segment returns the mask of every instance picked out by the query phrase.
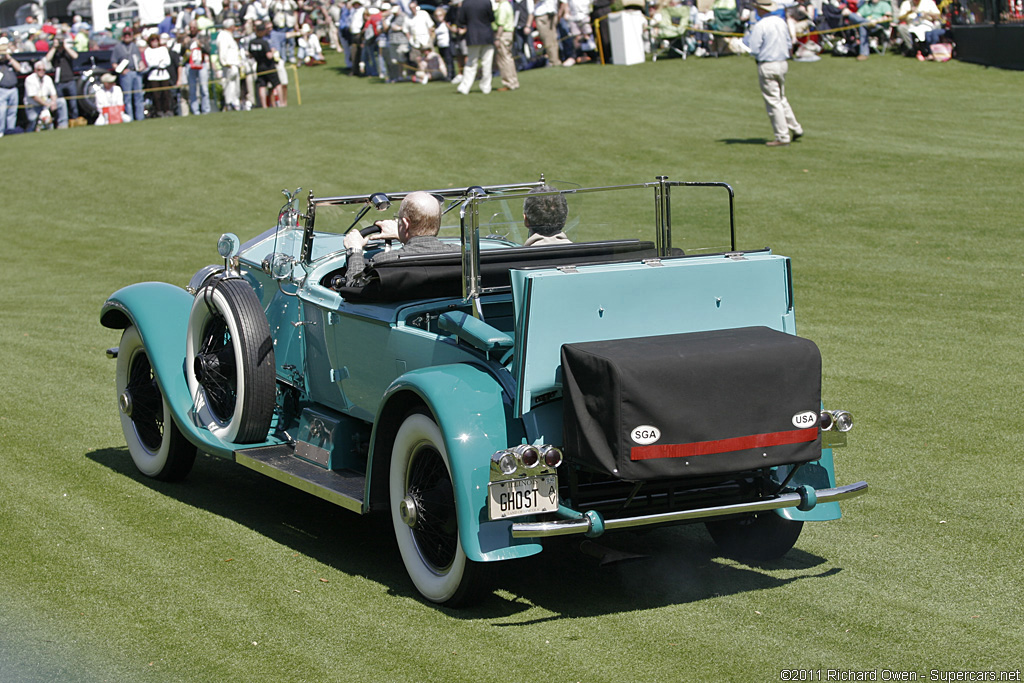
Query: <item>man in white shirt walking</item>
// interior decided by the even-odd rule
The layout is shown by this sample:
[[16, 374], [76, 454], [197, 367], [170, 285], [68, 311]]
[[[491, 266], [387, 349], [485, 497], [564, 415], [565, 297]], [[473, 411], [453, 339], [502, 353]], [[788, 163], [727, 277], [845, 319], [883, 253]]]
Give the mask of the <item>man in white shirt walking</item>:
[[785, 78], [787, 73], [792, 41], [785, 19], [775, 13], [780, 9], [774, 0], [754, 0], [754, 5], [761, 17], [754, 26], [749, 35], [749, 47], [758, 64], [759, 85], [766, 105], [766, 110], [774, 131], [774, 139], [765, 144], [770, 147], [787, 146], [792, 140], [803, 136], [803, 128], [796, 119], [785, 93]]

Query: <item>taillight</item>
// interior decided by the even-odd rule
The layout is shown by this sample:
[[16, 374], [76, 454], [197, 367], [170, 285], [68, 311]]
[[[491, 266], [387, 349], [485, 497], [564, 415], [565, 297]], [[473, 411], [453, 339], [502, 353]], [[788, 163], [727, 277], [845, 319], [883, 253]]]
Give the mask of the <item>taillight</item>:
[[541, 446], [541, 457], [546, 467], [557, 468], [562, 462], [562, 452], [557, 447], [549, 445]]
[[540, 450], [535, 446], [527, 444], [522, 444], [512, 449], [516, 456], [523, 466], [529, 469], [537, 467], [540, 462]]

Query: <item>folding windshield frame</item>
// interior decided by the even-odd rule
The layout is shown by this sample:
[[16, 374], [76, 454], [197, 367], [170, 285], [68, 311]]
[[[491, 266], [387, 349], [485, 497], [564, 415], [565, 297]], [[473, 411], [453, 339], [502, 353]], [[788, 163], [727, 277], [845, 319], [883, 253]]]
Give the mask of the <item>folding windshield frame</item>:
[[[670, 181], [667, 176], [657, 176], [654, 182], [534, 192], [546, 183], [543, 173], [538, 181], [430, 190], [425, 191], [439, 198], [444, 214], [458, 206], [460, 214], [461, 249], [463, 278], [463, 299], [471, 308], [475, 317], [482, 318], [480, 299], [482, 293], [480, 263], [480, 206], [487, 202], [502, 199], [524, 199], [532, 191], [538, 196], [571, 195], [633, 189], [653, 189], [656, 229], [656, 252], [659, 258], [672, 256], [671, 189], [677, 187], [721, 187], [727, 191], [729, 206], [729, 251], [736, 252], [736, 240], [734, 210], [734, 191], [728, 183], [708, 181]], [[335, 196], [317, 198], [311, 190], [308, 196], [306, 213], [300, 217], [304, 220], [300, 263], [308, 266], [311, 262], [316, 210], [318, 206], [366, 205], [359, 217], [374, 205], [378, 207], [402, 200], [413, 191]], [[443, 207], [444, 200], [453, 202], [447, 207]]]

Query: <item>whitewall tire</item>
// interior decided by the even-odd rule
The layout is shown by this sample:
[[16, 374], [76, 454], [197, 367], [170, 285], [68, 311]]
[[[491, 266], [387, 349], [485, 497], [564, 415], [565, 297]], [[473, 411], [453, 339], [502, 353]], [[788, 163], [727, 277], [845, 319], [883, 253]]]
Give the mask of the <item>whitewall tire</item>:
[[130, 326], [124, 330], [118, 350], [116, 374], [116, 386], [121, 424], [130, 455], [138, 470], [144, 475], [167, 481], [180, 480], [188, 474], [194, 462], [196, 449], [181, 433], [174, 422], [170, 408], [158, 384], [146, 349], [136, 327]]
[[391, 515], [398, 545], [405, 567], [417, 590], [430, 601], [454, 607], [473, 601], [478, 597], [482, 583], [482, 565], [468, 560], [460, 542], [456, 505], [449, 460], [441, 431], [434, 420], [426, 414], [417, 411], [409, 414], [399, 428], [395, 438], [390, 466], [389, 486]]
[[185, 369], [188, 388], [194, 402], [194, 411], [199, 420], [217, 438], [230, 443], [254, 443], [264, 441], [268, 436], [275, 403], [275, 365], [273, 345], [266, 316], [258, 298], [249, 284], [242, 279], [222, 279], [202, 287], [196, 295], [188, 322]]

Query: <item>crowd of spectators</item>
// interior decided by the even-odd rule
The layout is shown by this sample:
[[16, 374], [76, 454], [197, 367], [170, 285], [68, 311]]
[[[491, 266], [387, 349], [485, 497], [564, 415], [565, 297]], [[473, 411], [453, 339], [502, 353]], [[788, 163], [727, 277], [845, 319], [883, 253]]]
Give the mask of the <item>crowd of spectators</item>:
[[[943, 0], [944, 12], [933, 0], [813, 0], [780, 0], [774, 13], [787, 20], [794, 49], [794, 57], [800, 61], [816, 61], [824, 50], [836, 55], [856, 55], [858, 60], [866, 60], [872, 52], [894, 49], [921, 60], [930, 60], [941, 54], [947, 59], [951, 53], [951, 34], [945, 26], [964, 20], [964, 8], [960, 0]], [[758, 16], [753, 10], [754, 0], [665, 0], [652, 13], [650, 27], [653, 45], [666, 49], [674, 43], [677, 53], [704, 56], [747, 52], [746, 42], [739, 37], [748, 33]]]
[[[327, 39], [340, 51], [336, 22], [332, 23], [325, 7], [292, 0], [256, 0], [244, 6], [236, 0], [227, 3], [218, 16], [208, 10], [204, 4], [189, 5], [176, 14], [169, 11], [160, 24], [144, 27], [135, 22], [108, 32], [95, 32], [77, 16], [69, 23], [30, 22], [28, 30], [0, 34], [0, 135], [18, 129], [17, 109], [24, 108], [23, 130], [32, 131], [51, 126], [126, 123], [150, 118], [207, 114], [214, 110], [240, 110], [287, 105], [288, 65], [314, 66], [324, 64], [322, 40]], [[87, 50], [93, 57], [93, 64], [77, 74], [73, 66]], [[109, 70], [95, 65], [95, 55], [108, 55]]]
[[[15, 114], [22, 103], [26, 130], [90, 123], [107, 124], [153, 118], [287, 105], [288, 66], [314, 66], [324, 64], [323, 44], [345, 55], [347, 72], [356, 77], [379, 78], [388, 83], [450, 81], [466, 94], [479, 74], [482, 92], [490, 92], [492, 71], [498, 69], [501, 91], [519, 88], [518, 71], [544, 66], [559, 67], [611, 59], [609, 32], [604, 20], [612, 9], [612, 0], [452, 0], [429, 11], [413, 0], [228, 0], [216, 15], [201, 0], [151, 26], [132, 24], [99, 34], [78, 16], [68, 23], [30, 22], [28, 30], [0, 37], [0, 135], [16, 127]], [[920, 59], [932, 59], [936, 45], [945, 40], [944, 17], [933, 0], [903, 0], [896, 11], [888, 0], [782, 0], [779, 11], [790, 26], [795, 59], [815, 60], [823, 48], [867, 59], [871, 50], [896, 45]], [[741, 37], [757, 19], [746, 0], [650, 0], [637, 8], [646, 13], [645, 48], [657, 54], [711, 56], [747, 51]], [[111, 74], [90, 73], [87, 82], [72, 67], [80, 52], [111, 49]], [[33, 52], [30, 64], [18, 58]]]

